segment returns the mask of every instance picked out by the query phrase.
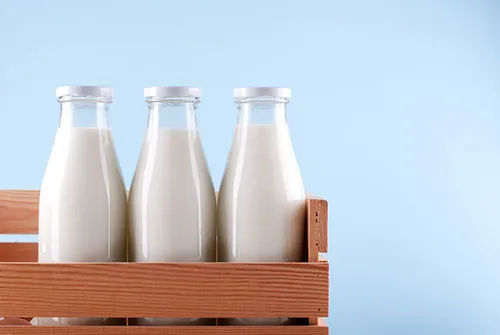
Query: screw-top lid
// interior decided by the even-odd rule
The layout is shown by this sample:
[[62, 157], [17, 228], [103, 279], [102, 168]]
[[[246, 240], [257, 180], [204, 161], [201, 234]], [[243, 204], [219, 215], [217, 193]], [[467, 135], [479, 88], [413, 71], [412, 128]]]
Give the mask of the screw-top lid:
[[56, 88], [56, 95], [58, 99], [65, 96], [84, 97], [100, 97], [113, 98], [114, 92], [112, 88], [100, 86], [62, 86]]
[[249, 87], [247, 88], [235, 88], [233, 91], [233, 96], [236, 98], [247, 98], [267, 96], [286, 98], [291, 98], [291, 89], [287, 88], [271, 87]]
[[190, 97], [201, 98], [201, 89], [196, 87], [174, 86], [157, 86], [155, 87], [149, 87], [144, 89], [144, 95], [146, 98], [151, 97]]

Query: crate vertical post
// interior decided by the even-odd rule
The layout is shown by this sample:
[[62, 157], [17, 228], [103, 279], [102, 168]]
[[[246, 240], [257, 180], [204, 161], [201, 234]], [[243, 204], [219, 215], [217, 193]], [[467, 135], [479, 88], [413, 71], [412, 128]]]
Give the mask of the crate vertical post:
[[[307, 262], [316, 262], [325, 261], [320, 257], [320, 253], [324, 253], [328, 252], [328, 205], [326, 200], [315, 197], [311, 197], [307, 202]], [[311, 317], [309, 320], [309, 325], [318, 325], [318, 317]]]

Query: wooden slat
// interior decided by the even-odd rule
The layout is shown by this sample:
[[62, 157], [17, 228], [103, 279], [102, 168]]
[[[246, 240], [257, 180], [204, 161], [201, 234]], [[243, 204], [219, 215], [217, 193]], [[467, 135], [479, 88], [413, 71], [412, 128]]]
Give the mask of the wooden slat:
[[38, 214], [39, 190], [0, 190], [0, 234], [38, 234]]
[[218, 335], [216, 334], [225, 335], [328, 335], [328, 328], [325, 326], [228, 326], [191, 326], [147, 327], [129, 327], [119, 326], [111, 327], [89, 326], [57, 327], [46, 327], [38, 326], [34, 327], [24, 326], [11, 327], [3, 325], [0, 329], [0, 335], [99, 335]]
[[200, 317], [208, 318], [263, 317], [288, 317], [303, 318], [328, 315], [328, 263], [115, 263], [75, 263], [71, 264], [1, 263], [0, 268], [0, 315], [6, 316], [117, 317]]
[[37, 262], [38, 258], [38, 243], [4, 243], [0, 242], [0, 262]]

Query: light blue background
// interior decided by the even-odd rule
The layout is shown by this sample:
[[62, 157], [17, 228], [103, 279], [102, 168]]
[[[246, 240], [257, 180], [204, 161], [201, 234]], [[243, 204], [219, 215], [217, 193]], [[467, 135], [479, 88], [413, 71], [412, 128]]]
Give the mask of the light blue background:
[[236, 116], [231, 94], [232, 87], [275, 85], [292, 87], [293, 97], [289, 110], [289, 121], [297, 154], [308, 190], [330, 200], [330, 258], [332, 271], [330, 324], [333, 334], [399, 334], [500, 334], [500, 3], [493, 1], [416, 1], [68, 1], [26, 1], [0, 0], [0, 98], [1, 188], [28, 189], [39, 188], [59, 118], [55, 86], [84, 84], [109, 85], [117, 90], [111, 118], [125, 180], [130, 184], [145, 128], [146, 110], [141, 89], [154, 85], [191, 85], [203, 88], [204, 95], [199, 118], [205, 148], [216, 186], [220, 183]]

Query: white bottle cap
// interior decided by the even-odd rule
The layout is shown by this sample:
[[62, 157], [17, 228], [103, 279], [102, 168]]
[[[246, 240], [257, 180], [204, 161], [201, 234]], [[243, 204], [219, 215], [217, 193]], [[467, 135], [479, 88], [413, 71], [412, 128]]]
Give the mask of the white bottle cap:
[[236, 98], [247, 98], [267, 96], [286, 98], [291, 98], [291, 89], [287, 88], [269, 87], [249, 87], [247, 88], [235, 88], [233, 91], [233, 96]]
[[151, 97], [190, 97], [201, 98], [201, 89], [195, 87], [173, 86], [168, 87], [160, 86], [150, 87], [144, 89], [144, 95], [146, 98]]
[[114, 93], [112, 88], [100, 86], [64, 86], [56, 88], [56, 95], [58, 99], [65, 96], [84, 97], [100, 97], [113, 98]]

